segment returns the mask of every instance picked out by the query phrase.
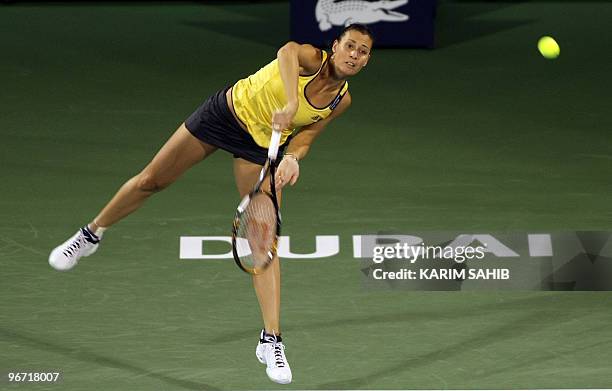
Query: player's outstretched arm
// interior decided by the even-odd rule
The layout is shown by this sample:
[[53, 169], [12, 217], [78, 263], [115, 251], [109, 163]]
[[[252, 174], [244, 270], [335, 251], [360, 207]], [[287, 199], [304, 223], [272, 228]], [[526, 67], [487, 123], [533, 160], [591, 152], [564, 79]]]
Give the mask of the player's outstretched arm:
[[272, 127], [279, 130], [288, 129], [298, 109], [298, 78], [300, 74], [308, 74], [315, 73], [319, 68], [321, 61], [321, 50], [309, 44], [300, 44], [290, 41], [278, 50], [277, 55], [281, 77], [284, 85], [285, 92], [287, 99], [287, 104], [279, 111], [274, 114], [272, 120]]

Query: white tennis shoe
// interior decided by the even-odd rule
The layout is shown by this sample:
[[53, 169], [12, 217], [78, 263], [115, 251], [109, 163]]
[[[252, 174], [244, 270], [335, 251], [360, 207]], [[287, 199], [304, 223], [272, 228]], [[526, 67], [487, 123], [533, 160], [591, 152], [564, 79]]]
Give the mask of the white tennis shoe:
[[78, 262], [81, 257], [86, 257], [93, 254], [98, 248], [101, 237], [99, 237], [94, 234], [85, 226], [65, 242], [51, 251], [49, 258], [49, 264], [55, 269], [59, 271], [66, 271], [72, 269]]
[[292, 380], [292, 373], [284, 352], [285, 348], [281, 337], [269, 334], [266, 334], [264, 330], [262, 330], [259, 342], [256, 349], [256, 355], [258, 360], [263, 364], [267, 364], [266, 371], [269, 378], [274, 382], [281, 384], [289, 384]]

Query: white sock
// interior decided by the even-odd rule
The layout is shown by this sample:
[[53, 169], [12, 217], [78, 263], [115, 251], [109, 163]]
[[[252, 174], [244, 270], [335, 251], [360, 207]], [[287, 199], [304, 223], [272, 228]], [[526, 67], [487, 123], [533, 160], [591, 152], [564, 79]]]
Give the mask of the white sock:
[[102, 237], [104, 232], [107, 228], [108, 227], [102, 227], [96, 224], [99, 227], [95, 230], [92, 230], [90, 225], [88, 225], [88, 229], [95, 235], [99, 238], [101, 238]]

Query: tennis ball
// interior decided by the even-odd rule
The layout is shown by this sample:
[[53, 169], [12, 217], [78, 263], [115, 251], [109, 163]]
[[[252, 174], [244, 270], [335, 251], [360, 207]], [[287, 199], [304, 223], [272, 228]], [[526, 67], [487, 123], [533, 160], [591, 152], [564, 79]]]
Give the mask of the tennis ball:
[[559, 56], [560, 52], [560, 48], [558, 44], [552, 37], [548, 36], [544, 36], [539, 39], [538, 44], [538, 49], [542, 55], [544, 57], [548, 59], [555, 59]]

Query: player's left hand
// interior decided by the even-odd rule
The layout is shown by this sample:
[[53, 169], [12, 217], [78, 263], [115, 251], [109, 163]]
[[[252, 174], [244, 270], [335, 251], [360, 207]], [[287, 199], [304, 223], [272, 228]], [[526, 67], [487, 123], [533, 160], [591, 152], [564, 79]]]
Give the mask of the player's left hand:
[[283, 158], [276, 171], [276, 175], [275, 179], [277, 191], [283, 188], [287, 184], [293, 185], [297, 182], [299, 175], [299, 164], [297, 160], [291, 156], [285, 155]]

